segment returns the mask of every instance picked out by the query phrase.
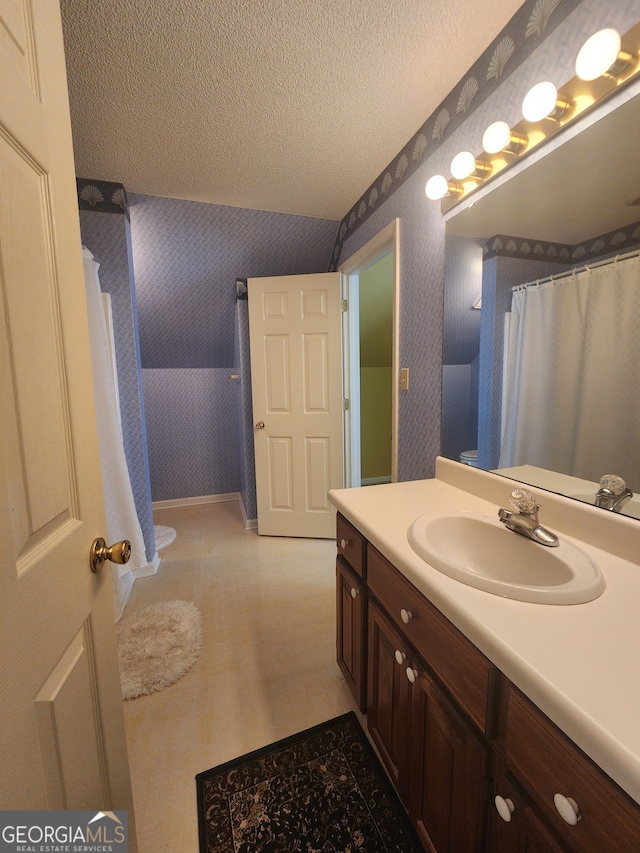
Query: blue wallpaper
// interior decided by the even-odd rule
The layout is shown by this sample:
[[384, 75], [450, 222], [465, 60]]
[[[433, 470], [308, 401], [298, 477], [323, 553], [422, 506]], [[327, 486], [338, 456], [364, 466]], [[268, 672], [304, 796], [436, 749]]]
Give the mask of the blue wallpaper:
[[479, 352], [480, 328], [481, 312], [473, 307], [482, 290], [483, 247], [486, 241], [455, 235], [448, 235], [446, 240], [445, 255], [445, 262], [447, 285], [444, 296], [444, 330], [443, 363], [449, 365], [470, 364]]
[[140, 357], [138, 345], [137, 316], [132, 269], [130, 265], [130, 227], [125, 215], [113, 215], [81, 209], [80, 218], [82, 240], [100, 265], [99, 274], [101, 289], [111, 294], [124, 447], [131, 480], [136, 508], [145, 543], [147, 560], [152, 561], [155, 551], [146, 434], [145, 415], [140, 372]]
[[[326, 271], [338, 223], [333, 221], [250, 210], [180, 200], [129, 194], [134, 266], [144, 381], [152, 498], [157, 501], [240, 491], [248, 519], [257, 518], [256, 507], [246, 302], [236, 304], [236, 278]], [[242, 373], [242, 382], [228, 379], [232, 373]]]
[[478, 448], [478, 398], [477, 361], [471, 364], [457, 364], [443, 365], [442, 440], [442, 455], [457, 460], [463, 451]]
[[[400, 396], [399, 417], [399, 478], [403, 480], [433, 476], [435, 457], [441, 450], [441, 387], [444, 286], [445, 230], [439, 204], [427, 201], [423, 187], [431, 174], [447, 172], [452, 156], [460, 150], [481, 150], [481, 138], [488, 124], [500, 117], [512, 127], [520, 121], [522, 96], [542, 75], [561, 84], [573, 76], [573, 64], [579, 48], [593, 32], [603, 26], [614, 26], [624, 33], [638, 22], [638, 0], [585, 0], [573, 11], [575, 3], [527, 2], [523, 7], [531, 17], [536, 9], [553, 6], [560, 17], [570, 12], [554, 29], [552, 20], [540, 34], [522, 38], [530, 45], [536, 42], [535, 50], [527, 52], [522, 62], [518, 40], [514, 40], [513, 67], [510, 76], [502, 75], [500, 85], [492, 86], [478, 107], [452, 121], [440, 138], [427, 134], [429, 144], [412, 164], [384, 195], [376, 182], [368, 191], [369, 195], [375, 190], [375, 204], [369, 205], [367, 192], [342, 222], [332, 261], [334, 267], [345, 261], [395, 218], [400, 218], [400, 365], [411, 369], [411, 389]], [[388, 169], [395, 176], [394, 164], [400, 165], [400, 158], [394, 158]], [[366, 216], [358, 217], [363, 200], [366, 207]], [[426, 123], [433, 121], [435, 130], [437, 112]]]
[[238, 454], [236, 396], [235, 382], [230, 379], [231, 368], [176, 368], [172, 369], [146, 369], [142, 371], [147, 422], [148, 448], [153, 500], [157, 501], [240, 492], [240, 481]]
[[338, 222], [173, 199], [129, 194], [135, 276], [138, 305], [142, 364], [144, 368], [220, 368], [234, 365], [235, 278], [327, 271]]
[[445, 244], [445, 261], [447, 285], [444, 292], [442, 398], [442, 437], [441, 454], [449, 458], [458, 459], [462, 451], [478, 448], [478, 367], [479, 363], [481, 311], [472, 307], [482, 292], [483, 240], [448, 235]]

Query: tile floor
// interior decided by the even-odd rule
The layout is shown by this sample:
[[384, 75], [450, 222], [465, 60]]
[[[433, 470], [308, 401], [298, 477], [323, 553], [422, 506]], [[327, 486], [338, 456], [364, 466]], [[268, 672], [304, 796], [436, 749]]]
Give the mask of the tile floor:
[[238, 503], [230, 502], [156, 511], [154, 522], [176, 528], [177, 538], [160, 552], [162, 562], [157, 576], [137, 580], [124, 615], [155, 602], [179, 599], [193, 601], [203, 613], [203, 648], [196, 664], [179, 682], [160, 692], [124, 702], [139, 849], [140, 853], [198, 853], [195, 775], [228, 760], [355, 708], [335, 660], [335, 541], [258, 536], [255, 531], [245, 532]]

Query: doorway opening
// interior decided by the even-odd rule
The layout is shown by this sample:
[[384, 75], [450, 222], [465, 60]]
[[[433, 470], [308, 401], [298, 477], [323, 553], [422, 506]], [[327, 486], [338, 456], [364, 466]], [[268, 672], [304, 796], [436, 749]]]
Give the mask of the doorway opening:
[[398, 341], [399, 295], [399, 220], [395, 219], [340, 267], [342, 294], [349, 308], [343, 313], [343, 388], [346, 402], [343, 421], [344, 437], [344, 474], [345, 488], [384, 482], [396, 482], [398, 465], [398, 401], [399, 379]]

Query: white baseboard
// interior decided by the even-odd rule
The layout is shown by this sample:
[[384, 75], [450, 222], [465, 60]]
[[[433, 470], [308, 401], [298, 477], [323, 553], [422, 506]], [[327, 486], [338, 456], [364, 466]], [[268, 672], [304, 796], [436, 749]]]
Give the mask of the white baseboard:
[[155, 510], [184, 507], [196, 505], [231, 501], [240, 499], [240, 495], [237, 491], [233, 493], [191, 497], [170, 500], [152, 501], [152, 508]]
[[386, 476], [367, 478], [361, 479], [361, 485], [364, 486], [374, 485], [387, 483], [391, 483], [391, 475]]
[[243, 521], [243, 525], [245, 530], [250, 530], [257, 529], [258, 525], [258, 519], [248, 519], [245, 508], [241, 493], [238, 497], [238, 501], [239, 503]]
[[152, 561], [133, 570], [132, 575], [133, 573], [135, 579], [147, 577], [157, 574], [161, 561], [158, 551], [156, 551]]
[[122, 616], [132, 592], [135, 581], [140, 578], [152, 576], [157, 574], [161, 560], [157, 551], [156, 551], [152, 561], [123, 574], [117, 581], [117, 588], [116, 623], [120, 620]]
[[241, 494], [237, 492], [223, 494], [191, 497], [171, 500], [153, 501], [152, 506], [153, 510], [157, 510], [184, 507], [197, 505], [233, 501], [238, 501], [243, 519], [243, 525], [246, 530], [257, 529], [258, 525], [257, 519], [248, 519]]

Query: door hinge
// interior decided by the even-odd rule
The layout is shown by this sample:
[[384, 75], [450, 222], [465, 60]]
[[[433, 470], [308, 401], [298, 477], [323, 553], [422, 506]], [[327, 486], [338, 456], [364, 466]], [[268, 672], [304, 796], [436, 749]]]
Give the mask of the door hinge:
[[346, 411], [350, 409], [350, 403], [349, 399], [343, 399], [343, 410]]
[[346, 299], [341, 299], [340, 306], [342, 312], [344, 312], [348, 311], [348, 300]]

